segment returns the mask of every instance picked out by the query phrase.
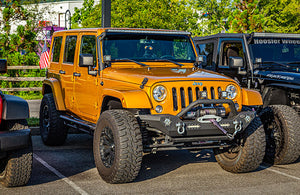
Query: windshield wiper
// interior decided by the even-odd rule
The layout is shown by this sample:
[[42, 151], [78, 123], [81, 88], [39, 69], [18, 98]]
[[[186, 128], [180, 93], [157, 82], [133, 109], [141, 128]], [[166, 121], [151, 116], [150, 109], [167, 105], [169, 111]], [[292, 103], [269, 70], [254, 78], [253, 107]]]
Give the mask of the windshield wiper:
[[300, 64], [300, 61], [296, 61], [294, 62], [290, 62], [286, 64]]
[[143, 63], [137, 61], [127, 58], [123, 58], [119, 59], [113, 59], [116, 61], [122, 61], [133, 62], [142, 66], [148, 67], [150, 65], [147, 65]]
[[149, 61], [153, 61], [160, 62], [158, 61], [166, 62], [170, 62], [175, 64], [181, 67], [184, 65], [182, 64], [169, 59], [154, 59]]
[[282, 67], [289, 68], [291, 67], [288, 65], [273, 61], [263, 61], [265, 62], [260, 63], [264, 65], [269, 64], [269, 67], [267, 68], [271, 68], [273, 65], [270, 64], [275, 64]]

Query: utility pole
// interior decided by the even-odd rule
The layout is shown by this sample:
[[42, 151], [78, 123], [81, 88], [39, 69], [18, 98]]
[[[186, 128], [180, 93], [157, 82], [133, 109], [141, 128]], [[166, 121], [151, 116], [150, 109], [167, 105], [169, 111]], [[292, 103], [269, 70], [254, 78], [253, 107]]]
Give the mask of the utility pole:
[[103, 29], [105, 27], [111, 27], [111, 0], [102, 0], [102, 25]]

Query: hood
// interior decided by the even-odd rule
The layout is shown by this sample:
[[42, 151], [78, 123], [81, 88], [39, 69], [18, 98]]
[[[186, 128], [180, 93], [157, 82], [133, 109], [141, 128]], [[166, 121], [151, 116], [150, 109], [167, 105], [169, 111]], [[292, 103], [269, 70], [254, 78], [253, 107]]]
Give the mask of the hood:
[[255, 72], [254, 70], [254, 75], [263, 79], [269, 79], [276, 80], [281, 82], [285, 82], [294, 84], [299, 85], [300, 81], [300, 73], [295, 72], [277, 71], [264, 71], [256, 70]]
[[142, 81], [146, 78], [148, 79], [146, 86], [151, 86], [157, 82], [170, 81], [189, 81], [198, 80], [205, 81], [203, 80], [218, 81], [234, 81], [234, 80], [226, 76], [210, 71], [201, 69], [187, 68], [174, 68], [166, 67], [168, 68], [156, 67], [151, 67], [151, 69], [145, 68], [112, 68], [110, 67], [103, 70], [103, 77], [107, 79], [115, 80], [132, 83], [136, 84], [141, 85]]

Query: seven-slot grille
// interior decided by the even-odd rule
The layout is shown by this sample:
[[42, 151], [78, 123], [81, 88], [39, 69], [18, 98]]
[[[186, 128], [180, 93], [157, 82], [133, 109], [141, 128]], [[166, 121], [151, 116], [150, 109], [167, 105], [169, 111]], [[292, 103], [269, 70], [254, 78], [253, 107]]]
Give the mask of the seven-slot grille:
[[173, 110], [176, 111], [179, 109], [185, 108], [191, 103], [201, 98], [201, 92], [206, 92], [208, 100], [209, 99], [219, 99], [220, 93], [222, 91], [221, 87], [202, 87], [196, 86], [198, 87], [174, 87], [172, 88], [173, 104]]

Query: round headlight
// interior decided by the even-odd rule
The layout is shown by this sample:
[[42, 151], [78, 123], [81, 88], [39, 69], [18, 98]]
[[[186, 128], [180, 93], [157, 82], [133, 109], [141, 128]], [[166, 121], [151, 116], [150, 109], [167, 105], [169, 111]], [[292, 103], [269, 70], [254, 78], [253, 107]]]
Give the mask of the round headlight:
[[165, 99], [167, 95], [167, 91], [165, 87], [160, 85], [158, 86], [156, 86], [153, 90], [153, 96], [155, 100], [159, 102], [164, 100]]
[[234, 99], [237, 95], [237, 88], [233, 85], [229, 85], [226, 87], [227, 97], [229, 99]]

